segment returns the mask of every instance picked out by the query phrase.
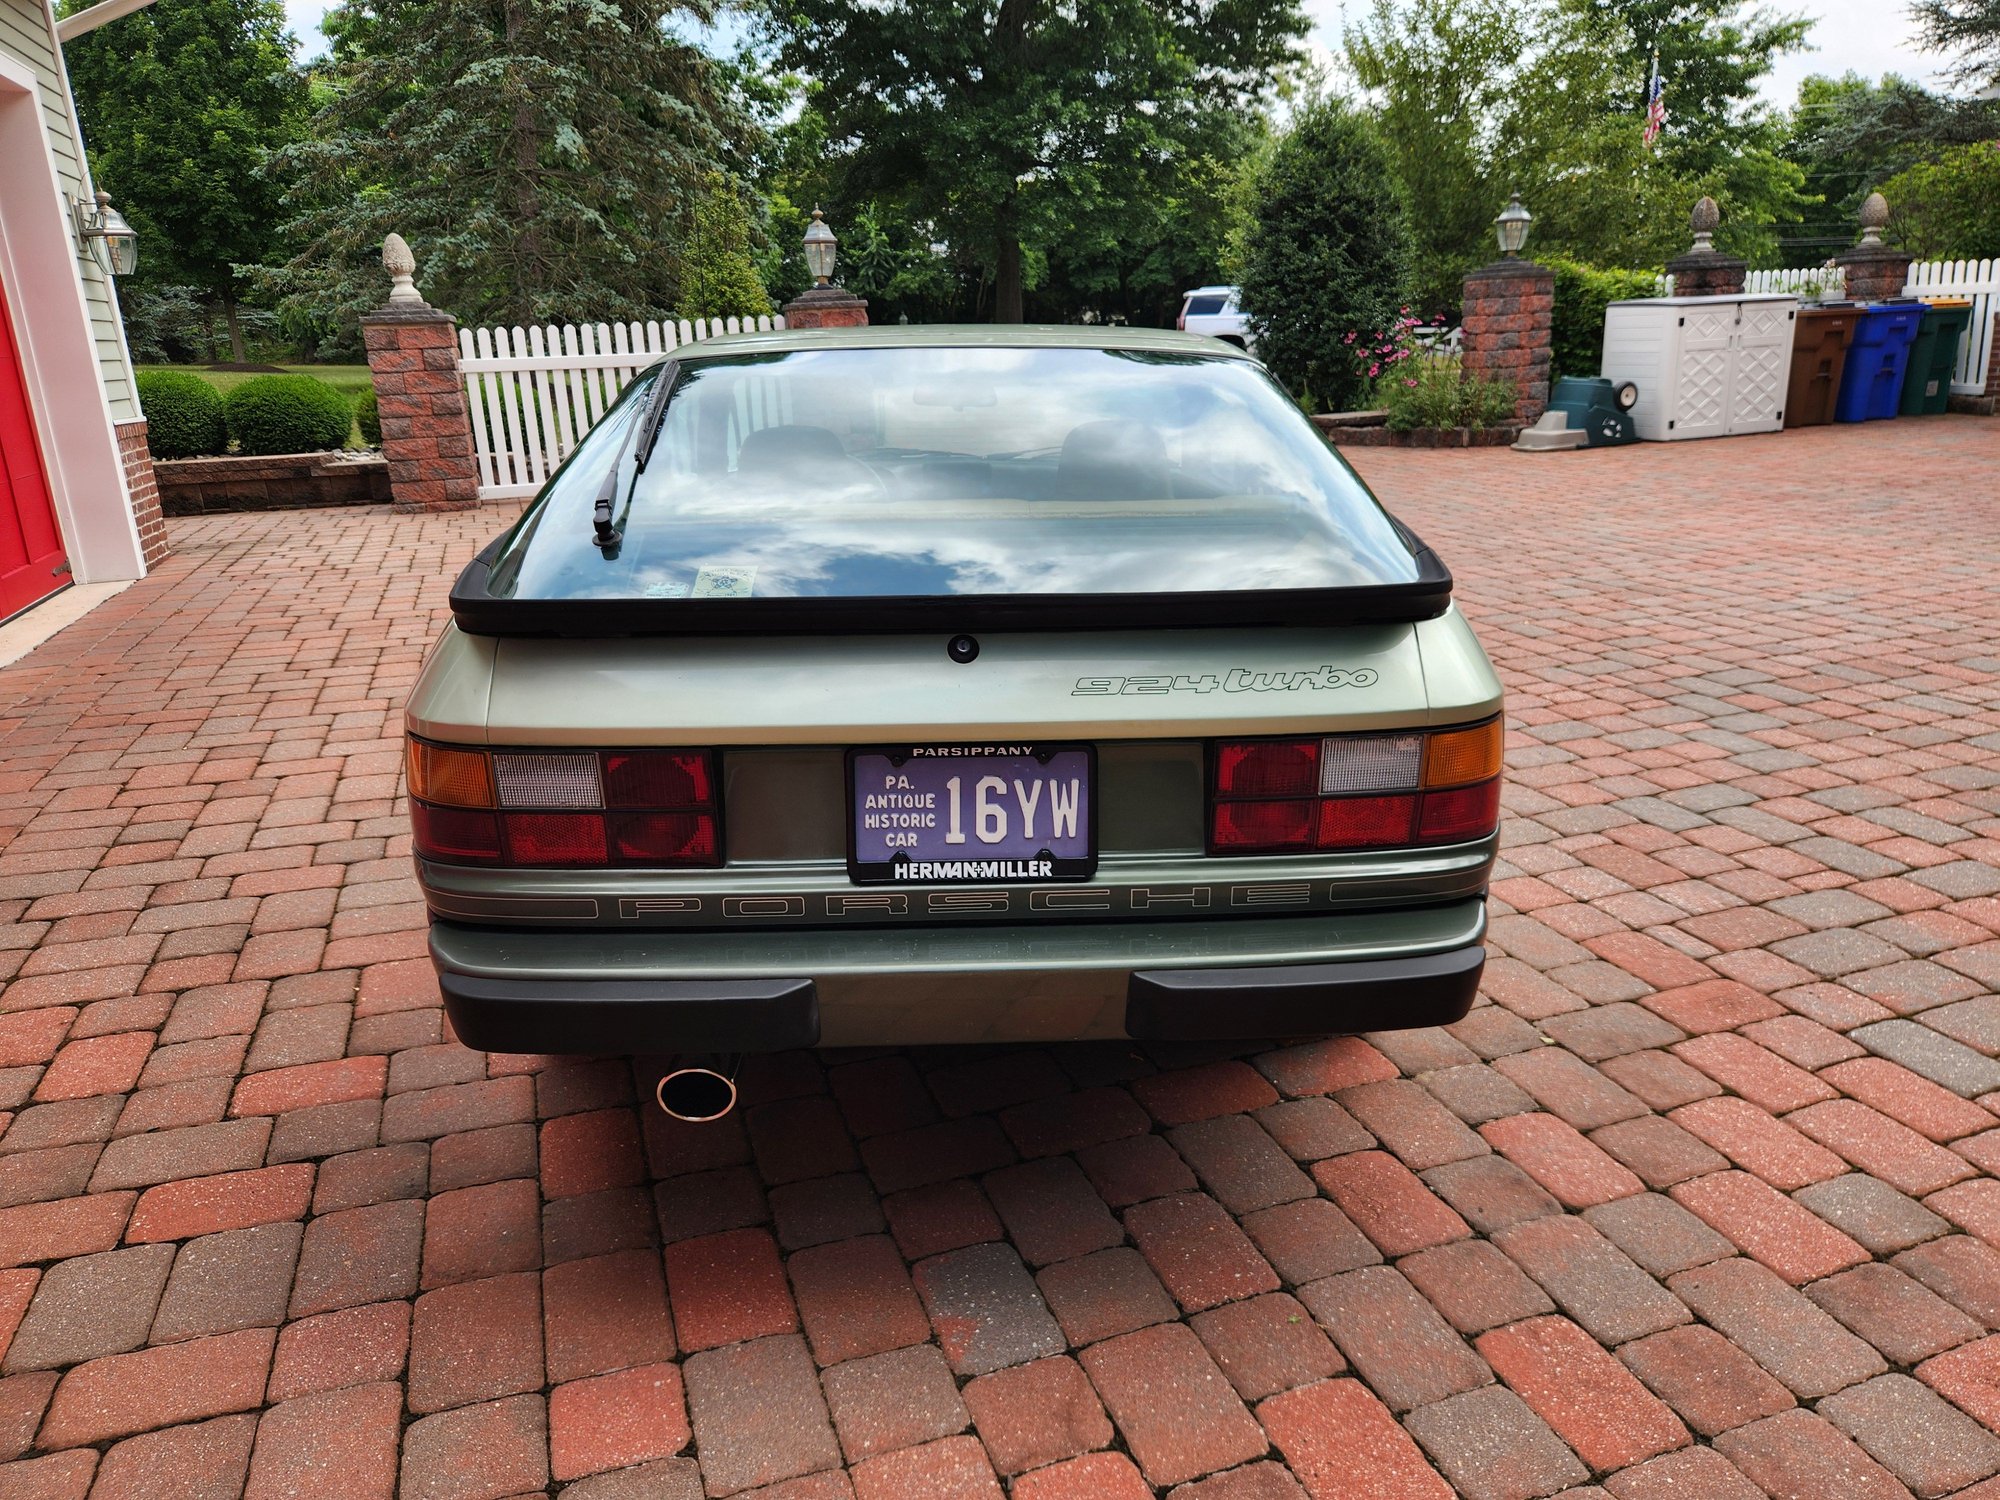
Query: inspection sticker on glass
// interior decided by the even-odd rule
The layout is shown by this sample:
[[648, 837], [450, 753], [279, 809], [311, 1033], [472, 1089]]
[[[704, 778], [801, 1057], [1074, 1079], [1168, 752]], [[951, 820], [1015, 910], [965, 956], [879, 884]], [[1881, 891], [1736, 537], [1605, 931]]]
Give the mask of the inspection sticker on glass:
[[756, 568], [748, 566], [705, 565], [699, 568], [692, 588], [692, 598], [743, 598], [752, 595]]

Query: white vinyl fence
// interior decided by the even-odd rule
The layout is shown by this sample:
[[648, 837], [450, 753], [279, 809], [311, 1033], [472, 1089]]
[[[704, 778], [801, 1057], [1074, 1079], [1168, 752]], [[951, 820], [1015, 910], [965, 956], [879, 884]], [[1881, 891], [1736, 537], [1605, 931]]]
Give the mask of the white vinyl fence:
[[[1989, 360], [1993, 354], [1995, 312], [2000, 309], [2000, 259], [1971, 261], [1918, 262], [1911, 266], [1903, 291], [1905, 295], [1929, 298], [1962, 297], [1973, 303], [1970, 327], [1960, 343], [1951, 389], [1955, 394], [1983, 394]], [[1778, 270], [1753, 270], [1748, 273], [1745, 290], [1753, 293], [1776, 292], [1813, 293], [1833, 299], [1844, 292], [1845, 271], [1836, 265]], [[1662, 294], [1671, 295], [1672, 278], [1661, 277]]]
[[681, 345], [729, 333], [783, 329], [783, 317], [758, 317], [535, 327], [484, 327], [460, 329], [460, 365], [478, 465], [480, 499], [514, 498], [532, 495], [609, 408], [632, 376]]

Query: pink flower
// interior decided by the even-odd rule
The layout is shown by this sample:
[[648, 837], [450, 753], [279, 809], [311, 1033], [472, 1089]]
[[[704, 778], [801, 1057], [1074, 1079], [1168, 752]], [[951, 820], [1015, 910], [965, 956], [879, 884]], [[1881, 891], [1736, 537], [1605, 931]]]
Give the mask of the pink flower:
[[1357, 334], [1351, 331], [1343, 337], [1343, 343], [1351, 345], [1354, 341]]
[[1413, 378], [1405, 378], [1403, 384], [1408, 388], [1414, 389], [1418, 387], [1419, 381]]
[[1368, 370], [1368, 376], [1373, 377], [1380, 373], [1381, 367], [1379, 363], [1375, 364], [1371, 364]]

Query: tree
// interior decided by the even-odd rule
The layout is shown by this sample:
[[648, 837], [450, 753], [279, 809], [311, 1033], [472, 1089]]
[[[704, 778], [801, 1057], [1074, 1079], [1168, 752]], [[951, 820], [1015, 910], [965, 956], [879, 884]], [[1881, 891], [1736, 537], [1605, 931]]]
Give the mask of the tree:
[[[1801, 171], [1779, 154], [1778, 124], [1746, 96], [1791, 28], [1728, 19], [1742, 7], [1719, 0], [1683, 5], [1674, 13], [1711, 18], [1680, 44], [1696, 80], [1692, 99], [1680, 99], [1670, 58], [1661, 56], [1673, 113], [1654, 150], [1642, 140], [1644, 61], [1634, 88], [1634, 22], [1608, 0], [1407, 0], [1376, 0], [1375, 9], [1346, 34], [1347, 56], [1376, 113], [1417, 247], [1413, 295], [1427, 313], [1454, 308], [1463, 272], [1493, 257], [1492, 218], [1511, 191], [1520, 191], [1536, 216], [1534, 247], [1600, 265], [1656, 266], [1688, 244], [1687, 213], [1703, 194], [1716, 197], [1725, 212], [1719, 245], [1763, 262], [1778, 254], [1772, 223], [1801, 209]], [[1763, 60], [1695, 67], [1703, 55], [1739, 47]], [[1709, 108], [1728, 128], [1698, 114]]]
[[1326, 101], [1311, 109], [1278, 144], [1261, 183], [1243, 269], [1242, 298], [1266, 366], [1285, 384], [1334, 410], [1354, 403], [1365, 391], [1369, 371], [1353, 351], [1357, 342], [1377, 342], [1393, 331], [1402, 309], [1412, 249], [1401, 209], [1390, 183], [1388, 158], [1369, 122], [1341, 101]]
[[1893, 74], [1873, 83], [1851, 72], [1836, 80], [1816, 75], [1804, 79], [1788, 122], [1784, 153], [1804, 170], [1806, 196], [1819, 199], [1825, 207], [1781, 232], [1797, 251], [1790, 257], [1795, 263], [1822, 257], [1854, 242], [1854, 215], [1863, 198], [1891, 178], [1949, 148], [2000, 138], [2000, 102], [1942, 96]]
[[1954, 82], [1978, 84], [2000, 83], [2000, 0], [1916, 0], [1911, 9], [1924, 43], [1931, 50], [1956, 54], [1957, 60], [1952, 74]]
[[719, 172], [710, 173], [705, 191], [692, 212], [689, 233], [682, 247], [677, 316], [682, 318], [753, 317], [771, 312], [770, 302], [751, 257], [750, 218], [735, 186]]
[[1946, 149], [1936, 160], [1912, 166], [1880, 185], [1892, 211], [1887, 236], [1921, 260], [1985, 258], [2000, 246], [2000, 141], [1988, 141]]
[[260, 262], [271, 253], [282, 185], [271, 169], [273, 155], [302, 136], [305, 118], [305, 84], [293, 67], [283, 5], [277, 0], [157, 0], [156, 4], [67, 43], [64, 56], [97, 181], [142, 234], [142, 286], [190, 286], [224, 312], [233, 360], [247, 356], [239, 308], [239, 266]]
[[1064, 0], [767, 0], [766, 33], [784, 65], [810, 77], [808, 100], [825, 121], [827, 143], [853, 197], [895, 201], [906, 218], [927, 224], [990, 285], [993, 316], [1019, 322], [1030, 282], [1052, 252], [1087, 226], [1117, 225], [1189, 152], [1216, 111], [1235, 111], [1264, 96], [1273, 75], [1293, 60], [1307, 25], [1299, 0]]
[[337, 45], [313, 139], [290, 153], [302, 180], [290, 229], [302, 245], [279, 279], [287, 314], [324, 341], [352, 341], [353, 318], [383, 299], [378, 249], [388, 231], [400, 232], [414, 245], [426, 296], [468, 319], [511, 322], [582, 321], [655, 315], [676, 302], [680, 245], [713, 172], [727, 169], [748, 139], [749, 123], [729, 93], [726, 69], [672, 29], [681, 20], [706, 20], [706, 4], [675, 0], [348, 0], [329, 29]]

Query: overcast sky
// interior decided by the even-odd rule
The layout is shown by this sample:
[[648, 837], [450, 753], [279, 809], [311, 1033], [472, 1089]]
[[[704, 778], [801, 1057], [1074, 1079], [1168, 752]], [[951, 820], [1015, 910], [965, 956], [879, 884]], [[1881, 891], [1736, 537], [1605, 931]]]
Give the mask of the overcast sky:
[[[1892, 70], [1934, 86], [1936, 60], [1917, 51], [1904, 0], [1779, 0], [1778, 9], [1798, 9], [1818, 21], [1811, 36], [1817, 50], [1781, 59], [1774, 74], [1766, 82], [1765, 95], [1775, 106], [1788, 107], [1794, 99], [1799, 80], [1811, 73], [1840, 74], [1851, 69], [1873, 78]], [[287, 9], [304, 54], [311, 55], [324, 50], [316, 25], [327, 7], [326, 0], [287, 0]], [[1339, 48], [1343, 0], [1307, 0], [1307, 8], [1318, 24], [1313, 41], [1330, 51]], [[1663, 59], [1671, 111], [1672, 60]], [[1358, 7], [1365, 7], [1370, 0], [1349, 0]]]

